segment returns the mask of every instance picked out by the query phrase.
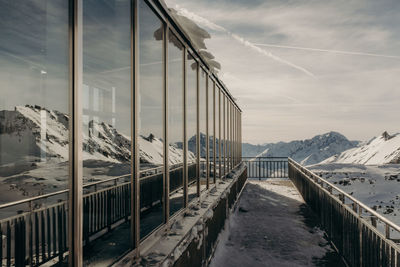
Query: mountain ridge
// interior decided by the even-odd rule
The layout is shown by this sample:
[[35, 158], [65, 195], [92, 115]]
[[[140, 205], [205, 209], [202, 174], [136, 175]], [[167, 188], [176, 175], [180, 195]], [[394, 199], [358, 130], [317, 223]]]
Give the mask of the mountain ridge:
[[243, 156], [248, 156], [253, 157], [259, 155], [259, 156], [282, 157], [290, 157], [304, 165], [308, 165], [315, 164], [344, 151], [348, 149], [356, 147], [359, 143], [359, 141], [350, 141], [343, 135], [337, 132], [332, 131], [324, 134], [314, 136], [313, 138], [302, 140], [297, 140], [286, 142], [269, 143], [262, 145], [243, 144]]
[[394, 163], [396, 164], [400, 163], [400, 132], [392, 135], [385, 131], [380, 136], [374, 137], [368, 141], [360, 144], [359, 146], [342, 152], [342, 153], [333, 156], [321, 162], [321, 164], [330, 163], [347, 163], [369, 165], [377, 165], [390, 164]]

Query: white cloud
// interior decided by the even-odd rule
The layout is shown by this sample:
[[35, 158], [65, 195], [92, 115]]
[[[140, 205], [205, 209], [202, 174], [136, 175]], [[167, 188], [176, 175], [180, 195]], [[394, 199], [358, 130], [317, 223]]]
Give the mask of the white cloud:
[[[270, 0], [262, 4], [252, 5], [250, 1], [234, 5], [224, 1], [169, 0], [168, 4], [173, 7], [177, 4], [181, 7], [193, 12], [214, 25], [207, 26], [211, 32], [212, 38], [206, 41], [208, 47], [222, 65], [220, 75], [238, 101], [244, 112], [243, 129], [244, 140], [256, 143], [307, 138], [319, 133], [334, 130], [338, 131], [353, 139], [365, 140], [386, 130], [393, 132], [400, 132], [400, 125], [397, 125], [400, 108], [400, 62], [399, 58], [400, 32], [398, 28], [400, 21], [395, 8], [389, 6], [386, 0], [376, 3], [372, 0], [362, 1], [356, 0], [318, 1], [310, 0], [286, 2]], [[253, 44], [269, 44], [340, 51], [345, 53], [331, 53], [274, 47], [269, 47], [267, 51], [281, 59], [286, 59], [314, 74], [314, 79], [288, 65], [280, 63], [270, 57], [260, 56], [260, 52], [246, 47], [241, 43], [232, 41], [232, 36], [225, 34], [219, 26]]]

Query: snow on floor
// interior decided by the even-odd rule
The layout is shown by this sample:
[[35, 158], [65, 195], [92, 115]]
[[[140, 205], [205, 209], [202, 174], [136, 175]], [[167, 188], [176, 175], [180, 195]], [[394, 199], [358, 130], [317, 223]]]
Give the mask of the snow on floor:
[[238, 266], [242, 267], [249, 266], [253, 267], [262, 266], [344, 266], [337, 255], [324, 237], [322, 232], [317, 226], [317, 218], [304, 203], [298, 192], [290, 181], [285, 179], [270, 179], [265, 181], [250, 180], [245, 187], [236, 209], [226, 224], [225, 230], [220, 235], [220, 240], [210, 265], [211, 267]]

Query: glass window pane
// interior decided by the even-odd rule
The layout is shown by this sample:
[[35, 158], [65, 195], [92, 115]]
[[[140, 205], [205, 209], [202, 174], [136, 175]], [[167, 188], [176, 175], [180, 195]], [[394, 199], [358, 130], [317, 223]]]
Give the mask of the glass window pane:
[[[14, 236], [17, 226], [10, 217], [20, 220], [28, 241], [39, 245], [34, 248], [32, 261], [34, 265], [41, 265], [49, 260], [40, 256], [46, 254], [57, 262], [60, 252], [67, 252], [67, 231], [68, 195], [59, 191], [69, 188], [69, 124], [70, 120], [69, 105], [69, 12], [68, 1], [60, 0], [25, 1], [3, 0], [0, 4], [0, 142], [0, 204], [26, 199], [42, 195], [41, 199], [34, 201], [30, 207], [28, 202], [0, 209], [0, 229], [2, 241], [0, 247], [3, 257], [8, 254], [14, 266], [25, 266], [25, 260], [17, 257], [21, 252], [14, 249], [17, 241]], [[48, 239], [40, 239], [37, 230], [32, 237], [25, 232], [31, 227], [35, 229], [50, 229], [59, 232], [60, 236], [49, 233]], [[61, 245], [57, 250], [51, 245], [59, 241]], [[60, 192], [52, 197], [44, 197], [47, 193]], [[30, 246], [26, 246], [25, 255], [29, 255]], [[8, 224], [11, 236], [5, 234]], [[62, 257], [63, 263], [67, 263], [67, 257]]]
[[207, 181], [207, 159], [206, 161], [207, 155], [207, 118], [206, 120], [207, 112], [207, 98], [206, 75], [205, 71], [201, 69], [199, 77], [199, 124], [200, 146], [199, 150], [200, 152], [200, 190], [202, 191], [206, 189]]
[[139, 101], [139, 132], [140, 166], [140, 208], [141, 212], [140, 217], [140, 235], [142, 239], [163, 223], [163, 184], [164, 162], [164, 114], [163, 109], [164, 105], [163, 90], [164, 92], [163, 73], [163, 25], [159, 19], [147, 5], [144, 1], [139, 1], [139, 8]]
[[108, 265], [114, 262], [126, 251], [131, 248], [130, 231], [130, 222], [127, 218], [130, 214], [131, 162], [131, 104], [130, 17], [130, 0], [109, 0], [105, 1], [91, 0], [83, 0], [83, 128], [83, 220], [84, 264]]
[[187, 55], [186, 72], [186, 104], [187, 102], [186, 112], [187, 112], [186, 116], [188, 151], [187, 161], [188, 167], [188, 197], [189, 201], [190, 201], [197, 196], [197, 67], [198, 65], [190, 53]]
[[183, 113], [184, 109], [183, 96], [184, 91], [183, 82], [183, 46], [170, 30], [169, 34], [168, 51], [168, 131], [169, 153], [169, 159], [170, 199], [170, 215], [183, 208], [184, 204], [183, 193], [183, 176], [184, 178], [183, 163], [184, 156], [183, 149]]
[[208, 82], [208, 131], [209, 153], [209, 180], [210, 184], [215, 182], [214, 181], [214, 166], [215, 168], [214, 161], [214, 90], [215, 86], [214, 81], [212, 81], [209, 77]]

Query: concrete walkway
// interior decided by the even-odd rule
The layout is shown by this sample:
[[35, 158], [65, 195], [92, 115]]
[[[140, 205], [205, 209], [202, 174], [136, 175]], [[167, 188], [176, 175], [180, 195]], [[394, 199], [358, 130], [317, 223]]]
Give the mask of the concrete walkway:
[[226, 228], [220, 235], [220, 240], [210, 265], [212, 267], [278, 266], [345, 266], [324, 237], [323, 233], [318, 227], [318, 222], [316, 217], [306, 205], [294, 186], [289, 180], [281, 179], [272, 179], [264, 181], [253, 180], [248, 182], [243, 192], [236, 209], [227, 223]]

